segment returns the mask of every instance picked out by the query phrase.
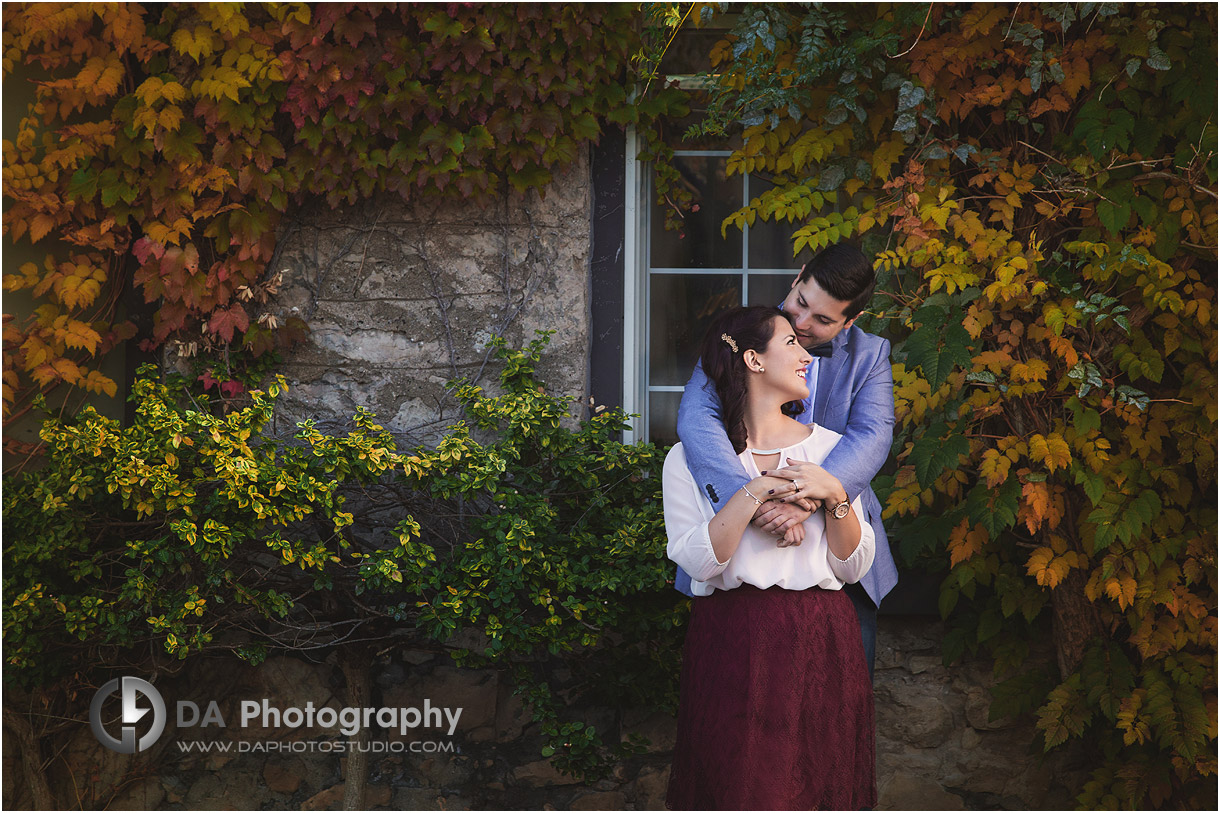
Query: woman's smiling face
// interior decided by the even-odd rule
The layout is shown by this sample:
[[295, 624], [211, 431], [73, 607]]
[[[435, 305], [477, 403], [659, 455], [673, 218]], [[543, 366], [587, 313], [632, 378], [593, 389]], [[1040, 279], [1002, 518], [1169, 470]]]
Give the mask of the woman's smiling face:
[[812, 358], [798, 340], [797, 335], [791, 323], [782, 316], [776, 316], [773, 327], [773, 334], [764, 351], [755, 353], [756, 361], [747, 363], [754, 372], [761, 368], [765, 371], [754, 374], [760, 382], [775, 387], [788, 396], [788, 400], [803, 400], [809, 396], [809, 388], [805, 372]]

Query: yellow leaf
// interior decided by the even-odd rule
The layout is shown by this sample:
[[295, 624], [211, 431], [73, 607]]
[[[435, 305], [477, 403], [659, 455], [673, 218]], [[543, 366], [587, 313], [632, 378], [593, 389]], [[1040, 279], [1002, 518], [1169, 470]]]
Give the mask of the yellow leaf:
[[1046, 450], [1045, 456], [1042, 458], [1048, 470], [1052, 472], [1058, 469], [1065, 469], [1070, 466], [1072, 458], [1069, 445], [1060, 433], [1052, 433], [1045, 438]]
[[1007, 480], [1012, 461], [995, 448], [984, 450], [979, 472], [984, 477], [989, 488], [994, 488]]
[[169, 105], [159, 112], [157, 119], [158, 123], [167, 130], [172, 131], [177, 131], [180, 127], [183, 116], [181, 109], [175, 105]]
[[82, 378], [81, 368], [69, 359], [63, 358], [52, 359], [51, 366], [58, 377], [65, 382], [71, 384], [78, 383]]
[[1124, 610], [1133, 603], [1136, 595], [1137, 584], [1134, 578], [1126, 574], [1119, 576], [1113, 577], [1105, 582], [1104, 589], [1108, 597], [1118, 602], [1120, 610]]
[[134, 93], [142, 101], [145, 106], [152, 106], [155, 101], [160, 98], [162, 88], [164, 84], [160, 78], [155, 76], [151, 76], [141, 83]]
[[1049, 368], [1048, 364], [1044, 361], [1040, 359], [1031, 359], [1027, 362], [1014, 364], [1010, 372], [1011, 378], [1015, 381], [1031, 382], [1032, 381], [1045, 381]]
[[901, 137], [894, 137], [889, 141], [879, 146], [873, 154], [871, 162], [874, 174], [878, 179], [884, 181], [890, 178], [890, 168], [900, 157], [906, 146]]
[[97, 346], [101, 341], [100, 335], [85, 323], [73, 319], [68, 325], [63, 335], [63, 339], [67, 347], [77, 349], [87, 349], [92, 356], [96, 353]]
[[111, 397], [115, 396], [117, 392], [117, 387], [116, 382], [102, 374], [96, 370], [91, 370], [83, 383], [84, 388], [95, 393], [103, 393]]
[[1037, 463], [1043, 463], [1050, 455], [1049, 448], [1045, 437], [1040, 434], [1033, 434], [1028, 441], [1028, 455], [1030, 460]]

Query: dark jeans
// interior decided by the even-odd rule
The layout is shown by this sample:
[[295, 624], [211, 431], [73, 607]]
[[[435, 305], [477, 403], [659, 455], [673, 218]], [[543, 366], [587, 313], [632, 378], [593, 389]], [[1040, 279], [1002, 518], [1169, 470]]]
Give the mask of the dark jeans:
[[853, 603], [860, 626], [864, 650], [870, 678], [872, 681], [874, 668], [877, 628], [877, 607], [860, 584], [848, 584], [843, 588]]

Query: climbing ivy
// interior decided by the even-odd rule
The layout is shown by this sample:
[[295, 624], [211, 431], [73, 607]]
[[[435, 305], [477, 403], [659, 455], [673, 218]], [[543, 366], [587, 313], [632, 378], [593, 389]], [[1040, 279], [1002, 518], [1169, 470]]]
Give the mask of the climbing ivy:
[[409, 200], [448, 199], [486, 205], [508, 192], [541, 191], [610, 125], [621, 125], [668, 112], [677, 96], [663, 91], [638, 110], [628, 99], [629, 57], [640, 47], [632, 9], [627, 5], [285, 4], [172, 3], [155, 5], [13, 4], [5, 12], [3, 70], [32, 76], [36, 98], [4, 149], [5, 231], [11, 239], [48, 247], [45, 259], [5, 273], [5, 289], [31, 292], [37, 301], [33, 316], [5, 322], [3, 393], [6, 422], [27, 412], [36, 394], [62, 384], [113, 396], [117, 385], [96, 368], [101, 355], [135, 334], [133, 323], [120, 317], [116, 303], [125, 285], [134, 285], [155, 308], [151, 335], [141, 337], [145, 349], [170, 341], [185, 355], [242, 352], [254, 358], [297, 341], [307, 326], [294, 317], [281, 324], [264, 307], [282, 280], [273, 265], [278, 228], [285, 213], [311, 199], [337, 207], [387, 193]]
[[[1001, 679], [992, 713], [1033, 712], [1046, 750], [1083, 740], [1097, 758], [1078, 799], [1086, 808], [1214, 806], [1216, 759], [1216, 107], [1216, 18], [1211, 7], [975, 3], [967, 4], [751, 4], [737, 7], [731, 28], [709, 56], [707, 117], [691, 134], [740, 133], [741, 145], [728, 160], [729, 173], [758, 173], [775, 184], [724, 221], [726, 231], [763, 219], [790, 223], [794, 253], [857, 239], [877, 258], [880, 291], [860, 324], [892, 337], [897, 420], [894, 469], [877, 482], [903, 561], [945, 572], [940, 610], [953, 624], [944, 652], [950, 663], [966, 653], [989, 654]], [[1060, 667], [1053, 675], [1026, 665], [1030, 643], [1051, 629]]]

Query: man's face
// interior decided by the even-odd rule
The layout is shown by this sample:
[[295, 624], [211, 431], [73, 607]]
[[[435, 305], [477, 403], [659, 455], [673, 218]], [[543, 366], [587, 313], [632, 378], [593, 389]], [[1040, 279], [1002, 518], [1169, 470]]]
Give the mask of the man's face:
[[783, 309], [792, 316], [795, 322], [798, 340], [805, 348], [811, 348], [828, 342], [855, 322], [855, 317], [847, 319], [844, 314], [851, 302], [836, 299], [822, 289], [811, 275], [803, 284], [798, 273], [784, 302]]

